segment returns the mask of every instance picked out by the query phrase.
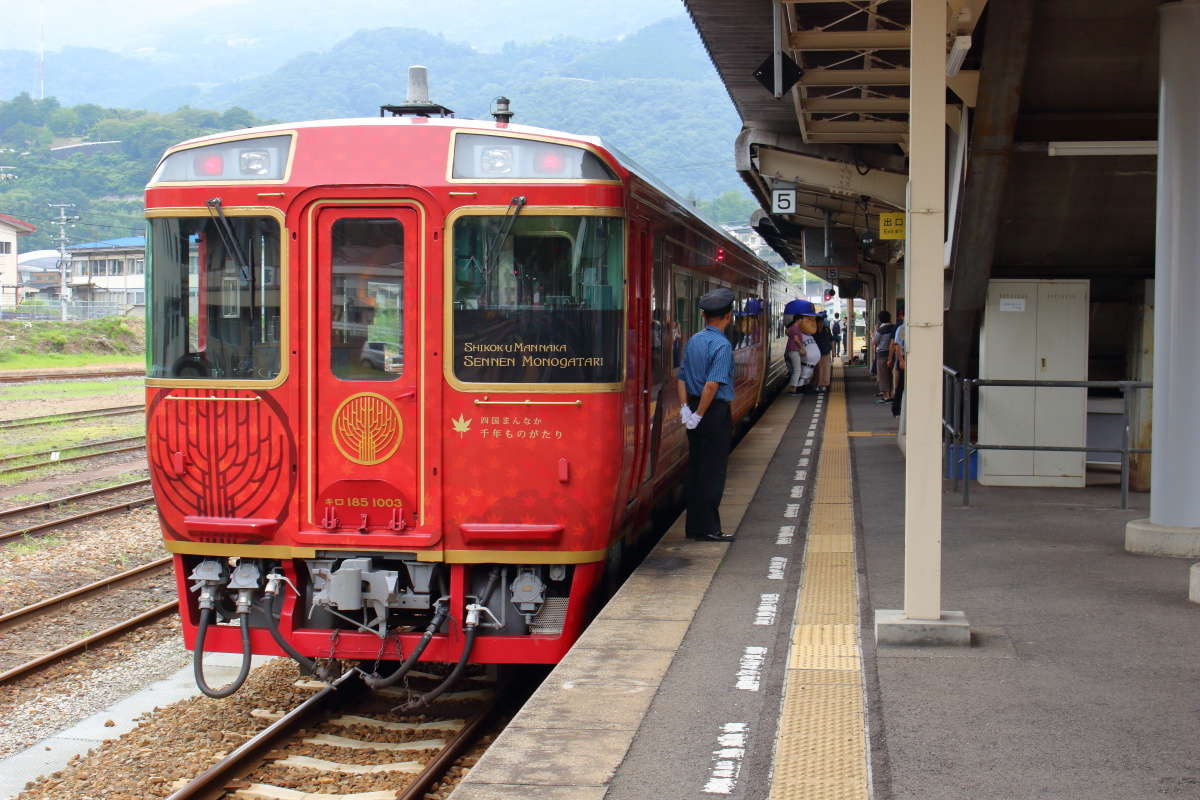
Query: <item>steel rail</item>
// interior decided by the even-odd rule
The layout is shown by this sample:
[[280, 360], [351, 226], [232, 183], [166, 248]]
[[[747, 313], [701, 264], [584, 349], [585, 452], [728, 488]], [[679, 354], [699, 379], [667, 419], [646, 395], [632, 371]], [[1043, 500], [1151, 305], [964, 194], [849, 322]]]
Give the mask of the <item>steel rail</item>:
[[456, 734], [416, 777], [410, 785], [396, 795], [396, 800], [421, 800], [432, 785], [443, 776], [459, 757], [474, 741], [477, 733], [491, 718], [498, 706], [494, 704], [476, 716]]
[[0, 630], [13, 622], [62, 603], [141, 576], [153, 570], [171, 564], [173, 556], [166, 556], [85, 585], [0, 615]]
[[48, 521], [12, 531], [0, 532], [0, 542], [39, 531], [106, 514], [140, 507], [154, 502], [155, 498], [151, 495], [134, 498], [133, 500]]
[[126, 415], [144, 411], [144, 404], [122, 406], [74, 412], [63, 412], [55, 414], [0, 420], [0, 430], [14, 429], [38, 425], [71, 422], [104, 417]]
[[0, 519], [38, 510], [42, 510], [72, 502], [82, 499], [133, 487], [146, 485], [151, 482], [149, 478], [145, 478], [75, 494], [5, 510], [0, 511]]
[[66, 452], [110, 445], [125, 444], [137, 441], [143, 441], [146, 437], [142, 435], [127, 437], [122, 437], [62, 447], [50, 450], [0, 457], [0, 466], [19, 460], [32, 458], [49, 457], [55, 452]]
[[9, 474], [84, 460], [109, 455], [145, 450], [145, 444], [130, 446], [106, 450], [53, 460], [39, 461], [0, 470], [0, 474]]
[[295, 708], [243, 743], [219, 761], [170, 795], [166, 800], [215, 800], [225, 794], [228, 783], [248, 772], [260, 763], [263, 756], [285, 738], [318, 714], [334, 699], [342, 685], [349, 682], [348, 691], [363, 689], [357, 669], [352, 668], [324, 688], [308, 698]]
[[136, 370], [121, 370], [97, 372], [68, 372], [58, 373], [32, 372], [21, 374], [14, 374], [0, 375], [0, 383], [8, 383], [38, 381], [43, 380], [59, 380], [114, 377], [143, 376], [146, 374], [144, 369]]
[[178, 600], [173, 600], [111, 626], [16, 667], [10, 669], [0, 674], [0, 684], [4, 683], [94, 644], [171, 612], [178, 608]]

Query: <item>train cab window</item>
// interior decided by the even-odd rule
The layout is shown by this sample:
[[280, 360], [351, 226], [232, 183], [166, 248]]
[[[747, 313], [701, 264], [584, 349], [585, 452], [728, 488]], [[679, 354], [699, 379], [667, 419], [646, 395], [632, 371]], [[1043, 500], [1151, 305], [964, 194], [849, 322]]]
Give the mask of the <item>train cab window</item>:
[[404, 372], [403, 325], [404, 235], [402, 223], [396, 219], [344, 218], [333, 223], [331, 234], [331, 266], [330, 363], [332, 372], [338, 379], [383, 381], [394, 380]]
[[454, 345], [453, 370], [459, 381], [477, 383], [615, 383], [621, 380], [624, 294], [623, 219], [588, 215], [471, 216], [461, 217], [453, 224], [451, 318]]
[[223, 220], [206, 217], [154, 218], [149, 221], [148, 263], [149, 295], [149, 332], [148, 377], [172, 379], [267, 380], [278, 377], [281, 361], [281, 268], [280, 225], [273, 217], [227, 216]]

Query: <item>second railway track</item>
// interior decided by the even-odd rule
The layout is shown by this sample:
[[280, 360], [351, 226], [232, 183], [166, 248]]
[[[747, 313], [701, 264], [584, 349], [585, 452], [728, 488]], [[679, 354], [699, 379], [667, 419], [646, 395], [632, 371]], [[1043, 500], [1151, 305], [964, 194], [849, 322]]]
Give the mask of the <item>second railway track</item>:
[[[150, 479], [144, 478], [98, 489], [30, 504], [0, 511], [0, 542], [29, 534], [97, 516], [147, 505], [153, 502], [153, 497], [148, 490]], [[67, 510], [72, 513], [54, 515], [54, 509]], [[91, 507], [85, 508], [78, 507], [81, 502]]]
[[47, 425], [114, 416], [121, 416], [144, 412], [144, 404], [138, 404], [53, 414], [0, 420], [0, 430], [9, 430], [40, 425]]
[[[167, 579], [163, 594], [169, 594], [174, 587], [168, 576], [172, 558], [167, 556], [0, 615], [0, 656], [6, 664], [0, 671], [0, 685], [174, 611], [178, 600], [171, 600], [146, 608], [136, 600], [144, 599], [146, 581]], [[42, 635], [28, 636], [29, 627], [44, 617], [65, 613], [64, 624], [49, 626], [55, 634], [77, 627], [91, 631], [81, 636], [51, 643], [50, 649], [14, 663], [3, 655], [28, 654], [32, 639], [41, 648], [45, 640]], [[111, 602], [114, 595], [124, 591], [130, 592], [137, 612], [112, 622], [110, 614], [100, 613], [101, 629], [93, 630], [89, 627], [98, 617], [89, 618], [88, 603], [105, 596]]]

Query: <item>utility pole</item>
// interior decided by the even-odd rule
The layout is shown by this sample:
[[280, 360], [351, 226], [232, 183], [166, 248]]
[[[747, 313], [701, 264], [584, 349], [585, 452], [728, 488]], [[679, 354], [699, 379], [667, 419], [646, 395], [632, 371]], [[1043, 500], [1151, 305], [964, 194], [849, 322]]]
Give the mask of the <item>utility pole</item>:
[[75, 209], [75, 204], [67, 203], [63, 204], [46, 204], [52, 208], [57, 208], [59, 212], [59, 219], [51, 220], [51, 224], [57, 225], [59, 229], [57, 237], [59, 254], [58, 267], [60, 274], [60, 299], [61, 321], [67, 321], [67, 276], [70, 266], [67, 250], [68, 237], [66, 231], [67, 226], [72, 224], [80, 219], [78, 215], [67, 216], [66, 209]]

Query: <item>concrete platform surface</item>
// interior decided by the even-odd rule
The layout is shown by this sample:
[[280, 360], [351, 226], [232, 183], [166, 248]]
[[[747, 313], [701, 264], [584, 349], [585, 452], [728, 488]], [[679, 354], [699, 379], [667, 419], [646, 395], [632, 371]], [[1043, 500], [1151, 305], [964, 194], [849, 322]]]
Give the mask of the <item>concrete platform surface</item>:
[[[1189, 561], [1128, 554], [1123, 546], [1127, 521], [1147, 515], [1148, 495], [1133, 493], [1129, 511], [1120, 510], [1117, 486], [1064, 489], [972, 487], [969, 508], [955, 492], [944, 495], [942, 608], [963, 610], [973, 626], [972, 648], [876, 648], [870, 636], [864, 637], [871, 719], [872, 762], [876, 800], [1022, 800], [1029, 798], [1108, 800], [1200, 797], [1200, 608], [1187, 601]], [[903, 607], [903, 460], [890, 437], [852, 438], [863, 557], [864, 620], [876, 610]], [[875, 404], [872, 386], [862, 373], [848, 381], [852, 430], [895, 430], [888, 407]]]

